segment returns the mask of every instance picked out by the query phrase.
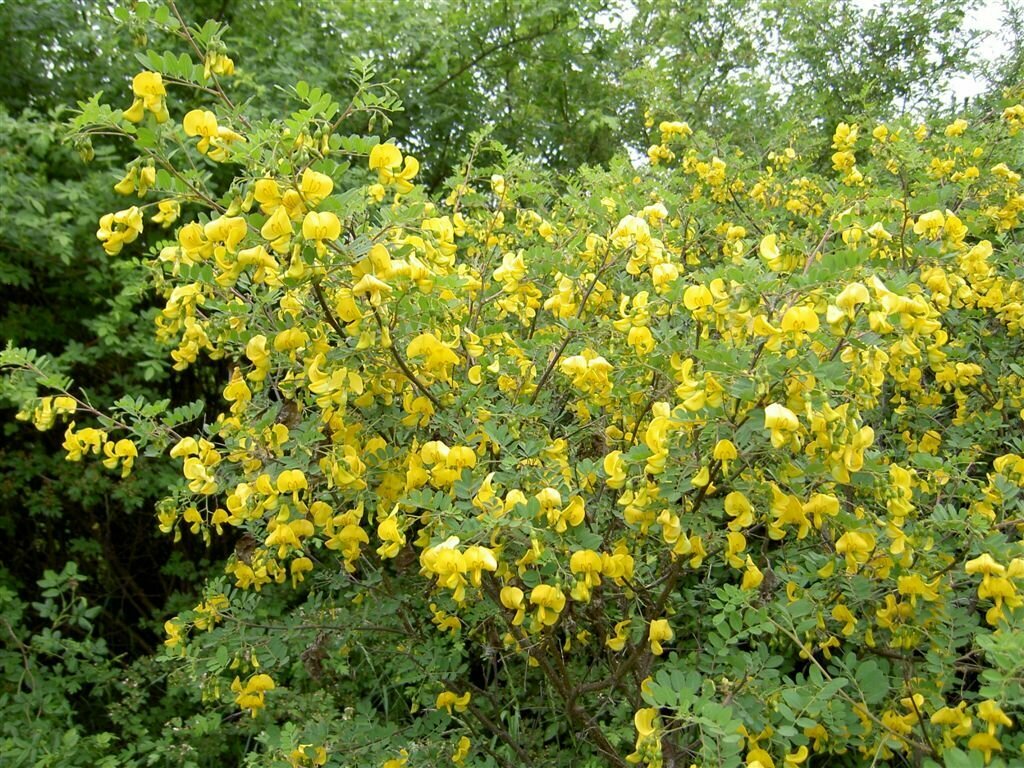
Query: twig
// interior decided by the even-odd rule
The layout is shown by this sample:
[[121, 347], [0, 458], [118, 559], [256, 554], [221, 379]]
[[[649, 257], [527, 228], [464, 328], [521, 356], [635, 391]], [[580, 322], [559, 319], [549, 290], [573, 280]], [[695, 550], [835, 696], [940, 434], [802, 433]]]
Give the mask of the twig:
[[[414, 373], [399, 353], [395, 346], [393, 339], [388, 348], [391, 355], [399, 367], [416, 389], [426, 396], [438, 411], [444, 410], [444, 406], [419, 378]], [[376, 307], [372, 307], [373, 313], [379, 328], [383, 330], [384, 326], [383, 321]]]

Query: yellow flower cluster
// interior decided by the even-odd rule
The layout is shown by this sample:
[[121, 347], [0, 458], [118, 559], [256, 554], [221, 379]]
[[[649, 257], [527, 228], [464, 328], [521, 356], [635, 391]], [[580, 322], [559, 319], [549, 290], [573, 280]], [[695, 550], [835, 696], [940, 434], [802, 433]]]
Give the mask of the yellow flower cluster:
[[[658, 700], [657, 671], [684, 663], [743, 668], [744, 682], [701, 680], [694, 701], [740, 700], [722, 719], [733, 719], [749, 767], [797, 766], [835, 754], [882, 760], [965, 746], [989, 761], [1009, 743], [1013, 720], [994, 698], [983, 701], [961, 672], [968, 643], [1014, 629], [1021, 617], [1024, 555], [1019, 542], [1024, 463], [1019, 454], [1024, 403], [1024, 282], [1013, 237], [1024, 201], [1005, 139], [1024, 123], [1024, 110], [1010, 108], [1001, 126], [955, 121], [933, 130], [840, 123], [832, 134], [831, 170], [819, 173], [791, 147], [757, 158], [704, 151], [686, 123], [661, 122], [649, 167], [593, 177], [594, 190], [535, 197], [512, 167], [467, 171], [444, 199], [433, 199], [415, 184], [420, 164], [393, 144], [367, 141], [359, 168], [333, 155], [328, 119], [312, 120], [302, 142], [275, 126], [241, 136], [207, 110], [191, 110], [174, 130], [194, 159], [249, 163], [201, 215], [183, 223], [150, 264], [164, 300], [155, 324], [179, 371], [204, 356], [223, 361], [222, 395], [202, 434], [172, 439], [185, 488], [158, 509], [162, 529], [210, 537], [228, 528], [246, 536], [226, 566], [237, 590], [308, 589], [330, 579], [338, 593], [322, 597], [325, 615], [370, 608], [377, 590], [402, 605], [404, 630], [419, 620], [434, 639], [480, 645], [522, 674], [542, 674], [578, 710], [622, 694], [634, 704], [634, 763], [661, 765], [667, 742], [695, 723], [678, 694]], [[64, 437], [69, 460], [97, 453], [127, 474], [139, 452], [134, 442], [70, 423]], [[112, 255], [143, 235], [142, 209], [135, 207], [101, 218], [99, 238]], [[160, 80], [140, 75], [128, 119], [166, 112]], [[232, 683], [237, 706], [256, 715], [275, 683], [267, 674]], [[454, 716], [491, 705], [448, 681], [434, 704]], [[40, 402], [31, 417], [43, 429], [77, 409], [63, 394]], [[195, 610], [194, 628], [228, 632], [225, 606], [211, 598]], [[149, 166], [135, 165], [118, 187], [142, 195], [157, 185]], [[160, 190], [156, 222], [169, 226], [181, 213], [182, 195]], [[816, 686], [830, 694], [791, 706], [783, 692]], [[187, 650], [186, 622], [167, 624], [168, 647]], [[468, 738], [453, 748], [456, 764], [470, 753]], [[926, 723], [938, 729], [931, 745], [919, 740]], [[228, 74], [228, 63], [210, 60], [210, 74]], [[858, 678], [884, 677], [877, 693]]]

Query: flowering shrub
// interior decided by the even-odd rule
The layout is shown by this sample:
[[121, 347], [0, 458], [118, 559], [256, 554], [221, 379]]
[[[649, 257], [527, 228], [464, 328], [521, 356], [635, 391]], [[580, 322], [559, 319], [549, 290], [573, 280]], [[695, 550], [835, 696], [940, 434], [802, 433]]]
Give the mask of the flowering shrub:
[[417, 186], [419, 163], [399, 146], [364, 134], [399, 105], [363, 66], [346, 105], [302, 82], [286, 93], [295, 111], [258, 120], [228, 95], [234, 66], [213, 23], [192, 31], [160, 12], [154, 21], [181, 34], [191, 53], [154, 55], [114, 106], [89, 101], [74, 123], [80, 140], [115, 135], [138, 151], [116, 190], [132, 198], [121, 211], [99, 212], [98, 248], [127, 253], [146, 230], [167, 232], [143, 264], [164, 302], [155, 330], [180, 371], [209, 358], [223, 371], [223, 402], [176, 408], [128, 397], [104, 415], [25, 350], [9, 349], [1, 360], [50, 390], [22, 412], [42, 430], [61, 423], [70, 462], [96, 457], [124, 476], [145, 456], [165, 451], [180, 462], [181, 479], [158, 509], [159, 527], [171, 536], [229, 537], [236, 549], [200, 604], [166, 621], [165, 660], [215, 706], [258, 721], [261, 765], [500, 765], [540, 763], [738, 766], [865, 765], [894, 760], [931, 765], [1012, 765], [1020, 754], [1022, 551], [1024, 269], [1016, 236], [1024, 203], [1020, 182], [1020, 105], [940, 126], [839, 124], [827, 163], [787, 146], [755, 159], [713, 144], [684, 123], [651, 121], [650, 165], [581, 171], [560, 186], [483, 138], [441, 195]]

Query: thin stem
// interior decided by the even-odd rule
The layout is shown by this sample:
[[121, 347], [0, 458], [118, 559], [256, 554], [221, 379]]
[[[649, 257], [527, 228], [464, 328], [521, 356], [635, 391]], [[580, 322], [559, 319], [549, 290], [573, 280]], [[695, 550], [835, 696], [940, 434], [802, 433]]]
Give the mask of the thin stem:
[[[444, 406], [420, 379], [414, 373], [400, 354], [395, 346], [393, 339], [391, 343], [388, 347], [390, 354], [404, 374], [418, 391], [419, 391], [434, 405], [435, 409], [439, 411], [444, 410]], [[371, 305], [373, 313], [379, 328], [383, 331], [384, 327], [383, 321], [378, 311], [377, 307]]]

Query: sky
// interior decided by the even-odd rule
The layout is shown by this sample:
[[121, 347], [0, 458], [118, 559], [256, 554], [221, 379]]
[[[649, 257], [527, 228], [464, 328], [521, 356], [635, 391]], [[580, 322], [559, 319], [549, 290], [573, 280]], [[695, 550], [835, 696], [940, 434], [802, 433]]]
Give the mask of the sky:
[[[1003, 0], [984, 0], [977, 9], [967, 14], [967, 23], [970, 28], [989, 33], [984, 45], [979, 48], [977, 56], [987, 61], [994, 61], [1007, 53], [1009, 43], [1000, 36], [1001, 21], [1004, 5]], [[984, 84], [973, 77], [957, 77], [951, 82], [950, 89], [960, 102], [981, 92]]]
[[[966, 13], [966, 26], [970, 29], [976, 30], [987, 34], [984, 44], [978, 47], [976, 54], [982, 61], [993, 62], [1008, 52], [1008, 42], [1000, 34], [1003, 9], [1007, 2], [1019, 2], [1019, 0], [981, 0], [975, 9]], [[985, 83], [973, 77], [958, 77], [951, 80], [948, 91], [961, 103], [966, 99], [976, 96], [984, 90]], [[879, 8], [884, 5], [884, 0], [854, 0], [854, 4], [865, 9]]]

